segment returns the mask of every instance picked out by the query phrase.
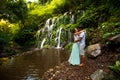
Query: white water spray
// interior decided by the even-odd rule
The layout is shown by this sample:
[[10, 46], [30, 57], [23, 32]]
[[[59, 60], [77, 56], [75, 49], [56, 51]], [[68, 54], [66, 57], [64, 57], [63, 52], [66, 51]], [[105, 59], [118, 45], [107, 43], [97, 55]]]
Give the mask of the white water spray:
[[56, 35], [56, 39], [58, 43], [57, 44], [57, 48], [61, 48], [60, 44], [60, 40], [62, 27], [58, 29]]
[[45, 37], [42, 41], [40, 49], [41, 48], [43, 48], [43, 46], [46, 40], [46, 39]]

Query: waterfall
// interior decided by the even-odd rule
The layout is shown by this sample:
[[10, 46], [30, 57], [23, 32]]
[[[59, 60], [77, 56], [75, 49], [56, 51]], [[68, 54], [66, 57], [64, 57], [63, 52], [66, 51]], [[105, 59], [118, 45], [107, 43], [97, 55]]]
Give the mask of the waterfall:
[[52, 19], [52, 24], [56, 23], [55, 22], [55, 18]]
[[49, 46], [51, 44], [52, 34], [53, 29], [55, 24], [55, 18], [53, 18], [52, 21], [51, 26], [49, 23], [48, 34], [47, 32], [49, 42]]
[[[52, 40], [52, 31], [54, 27], [55, 22], [55, 18], [54, 18], [51, 20], [52, 19], [47, 19], [45, 23], [45, 25], [42, 29], [37, 31], [36, 36], [37, 49], [38, 48], [43, 48], [45, 41], [49, 41], [49, 45], [51, 43], [50, 40], [51, 38]], [[43, 35], [45, 35], [44, 39], [41, 41], [40, 39], [42, 36], [41, 37], [40, 33]], [[51, 22], [51, 25], [50, 23]], [[41, 33], [41, 32], [42, 32], [43, 33]], [[40, 45], [40, 43], [41, 43], [41, 44]]]
[[[55, 19], [55, 18], [50, 19], [50, 18], [46, 20], [44, 27], [40, 30], [38, 30], [36, 34], [37, 36], [36, 35], [37, 41], [37, 48], [43, 48], [45, 42], [48, 44], [46, 45], [51, 45], [52, 44], [51, 41], [53, 41], [54, 37], [55, 38], [55, 42], [57, 42], [56, 45], [57, 43], [56, 48], [61, 48], [61, 35], [62, 27], [60, 28], [57, 29], [59, 30], [56, 30], [56, 38], [54, 36], [53, 32], [54, 26], [59, 27], [61, 27], [59, 26], [63, 23], [64, 24], [66, 24], [66, 20], [67, 20], [66, 16], [68, 16], [66, 12], [63, 16], [59, 16], [61, 17]], [[44, 39], [42, 40], [40, 40], [40, 37], [43, 37], [44, 34]], [[43, 36], [40, 36], [40, 32], [42, 35]], [[72, 19], [74, 18], [73, 16]], [[56, 26], [55, 24], [56, 22]], [[54, 46], [54, 43], [53, 44]]]
[[41, 47], [39, 48], [43, 48], [43, 46], [46, 40], [46, 38], [44, 38], [41, 43]]
[[57, 42], [58, 41], [59, 29], [56, 31], [56, 36], [55, 41]]
[[50, 19], [48, 19], [45, 24], [45, 30], [49, 30], [50, 23]]
[[[44, 45], [51, 46], [58, 48], [60, 48], [64, 45], [65, 41], [67, 45], [67, 43], [71, 43], [72, 41], [72, 36], [69, 26], [70, 28], [69, 24], [71, 25], [75, 23], [77, 19], [79, 19], [80, 16], [84, 16], [81, 14], [84, 14], [84, 11], [82, 10], [78, 10], [76, 16], [75, 14], [71, 12], [67, 12], [62, 15], [57, 17], [58, 18], [51, 18], [47, 19], [44, 26], [43, 25], [41, 29], [37, 31], [36, 35], [37, 41], [37, 48], [43, 48]], [[66, 26], [65, 28], [63, 27]], [[68, 24], [68, 28], [67, 26]]]
[[74, 14], [73, 16], [72, 12], [68, 13], [70, 14], [70, 23], [73, 24], [74, 22]]
[[60, 40], [62, 27], [58, 29], [56, 35], [55, 41], [57, 41], [57, 48], [61, 48], [60, 44]]
[[52, 19], [52, 23], [51, 26], [49, 22], [49, 26], [48, 31], [52, 32], [53, 26], [54, 28], [55, 18]]
[[45, 26], [45, 30], [49, 32], [48, 33], [49, 35], [51, 31], [52, 33], [53, 26], [54, 28], [55, 18], [52, 19], [52, 24], [50, 24], [51, 19], [50, 21], [50, 19], [47, 20]]
[[[42, 35], [40, 35], [40, 30], [37, 31], [37, 36], [35, 37], [39, 37], [37, 39], [37, 48], [43, 48], [43, 46], [46, 40], [46, 36], [47, 36], [47, 37], [51, 35], [47, 35], [50, 33], [48, 32], [50, 25], [50, 19], [47, 19], [45, 24], [44, 28], [41, 29], [42, 33]], [[44, 36], [44, 34], [47, 30], [47, 33], [44, 39], [43, 38], [42, 43], [40, 38], [40, 36], [41, 38], [43, 34]], [[41, 44], [40, 45], [40, 43], [41, 43]]]
[[74, 22], [74, 15], [72, 15], [70, 20], [72, 21], [69, 23], [73, 24]]

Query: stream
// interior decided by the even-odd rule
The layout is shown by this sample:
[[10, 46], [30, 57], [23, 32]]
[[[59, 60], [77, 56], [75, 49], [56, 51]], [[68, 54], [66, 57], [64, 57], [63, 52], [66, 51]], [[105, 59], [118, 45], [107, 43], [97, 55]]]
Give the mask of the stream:
[[54, 67], [67, 60], [69, 56], [69, 51], [61, 49], [40, 49], [42, 50], [38, 50], [31, 53], [27, 53], [9, 58], [4, 59], [4, 60], [0, 66], [0, 80], [41, 80], [41, 78], [45, 71], [49, 70], [49, 69]]

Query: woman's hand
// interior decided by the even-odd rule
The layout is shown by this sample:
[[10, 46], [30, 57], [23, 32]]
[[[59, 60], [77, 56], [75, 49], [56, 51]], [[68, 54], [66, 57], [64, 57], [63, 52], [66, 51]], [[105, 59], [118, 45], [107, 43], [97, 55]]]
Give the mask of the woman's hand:
[[81, 33], [81, 31], [74, 33], [74, 35], [77, 35]]

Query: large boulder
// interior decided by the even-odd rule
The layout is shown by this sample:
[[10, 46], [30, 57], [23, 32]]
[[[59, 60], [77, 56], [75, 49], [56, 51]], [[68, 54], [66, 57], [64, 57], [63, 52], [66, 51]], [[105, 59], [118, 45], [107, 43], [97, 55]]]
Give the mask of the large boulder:
[[90, 55], [92, 57], [96, 57], [100, 55], [101, 53], [101, 45], [102, 44], [99, 43], [91, 45], [86, 48], [86, 53]]

